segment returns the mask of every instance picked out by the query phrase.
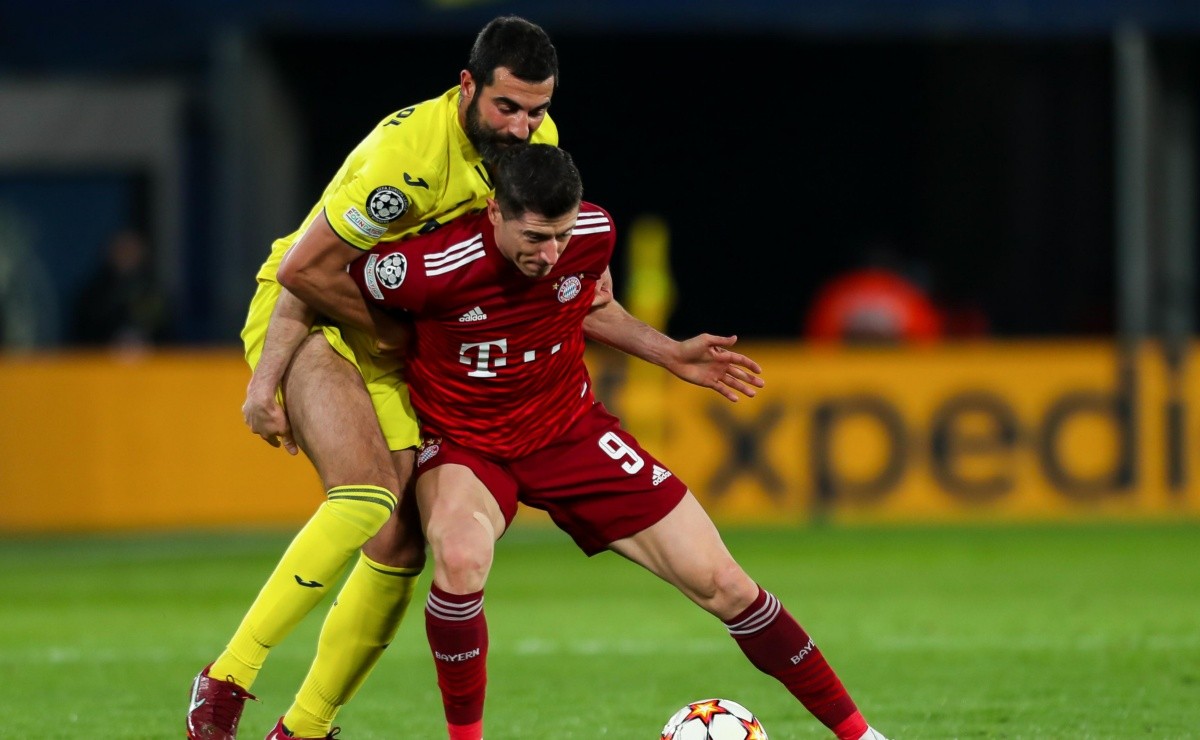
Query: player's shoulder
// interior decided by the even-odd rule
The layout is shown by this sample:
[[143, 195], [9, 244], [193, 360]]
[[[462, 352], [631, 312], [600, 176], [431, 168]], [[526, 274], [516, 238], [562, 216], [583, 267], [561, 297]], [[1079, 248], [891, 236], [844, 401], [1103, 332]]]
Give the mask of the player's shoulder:
[[421, 176], [437, 176], [444, 168], [435, 166], [445, 159], [451, 129], [449, 117], [456, 115], [456, 88], [442, 95], [393, 112], [382, 118], [362, 145], [369, 150], [370, 161], [387, 166], [392, 164], [407, 169], [424, 166], [431, 168]]
[[592, 270], [602, 269], [610, 260], [615, 247], [615, 227], [611, 215], [602, 207], [585, 201], [581, 203], [575, 225], [573, 229], [568, 253], [572, 255], [571, 261], [573, 270], [577, 267]]
[[433, 231], [410, 238], [396, 245], [416, 262], [425, 276], [431, 278], [450, 275], [485, 255], [483, 235], [484, 228], [488, 223], [485, 212], [481, 211], [456, 218]]
[[572, 232], [573, 236], [596, 235], [603, 237], [608, 234], [610, 239], [615, 232], [615, 226], [611, 214], [601, 206], [584, 200], [580, 205], [575, 227]]
[[448, 118], [457, 115], [457, 104], [458, 88], [455, 87], [438, 96], [401, 109], [386, 116], [380, 121], [377, 127], [382, 133], [385, 142], [400, 145], [416, 145], [423, 139], [429, 136], [445, 139], [448, 135]]
[[433, 296], [444, 295], [451, 286], [468, 284], [482, 279], [469, 267], [485, 256], [481, 226], [487, 221], [484, 213], [462, 216], [433, 231], [397, 241], [379, 243], [357, 262], [362, 267], [350, 270], [360, 284], [373, 298], [391, 305], [418, 311], [430, 301], [439, 300]]

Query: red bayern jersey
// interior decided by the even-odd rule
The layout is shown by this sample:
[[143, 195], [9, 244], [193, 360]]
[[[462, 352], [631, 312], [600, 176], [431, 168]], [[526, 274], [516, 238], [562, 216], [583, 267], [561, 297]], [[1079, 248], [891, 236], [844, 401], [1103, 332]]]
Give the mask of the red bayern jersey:
[[416, 323], [416, 341], [406, 360], [406, 378], [425, 436], [445, 437], [485, 455], [502, 460], [516, 459], [547, 445], [595, 402], [583, 357], [585, 344], [582, 322], [591, 308], [597, 282], [609, 264], [616, 238], [610, 215], [600, 207], [584, 202], [570, 240], [549, 276], [529, 279], [498, 250], [486, 212], [464, 216], [431, 233], [402, 242], [382, 244], [352, 264], [349, 270], [370, 304], [409, 311]]

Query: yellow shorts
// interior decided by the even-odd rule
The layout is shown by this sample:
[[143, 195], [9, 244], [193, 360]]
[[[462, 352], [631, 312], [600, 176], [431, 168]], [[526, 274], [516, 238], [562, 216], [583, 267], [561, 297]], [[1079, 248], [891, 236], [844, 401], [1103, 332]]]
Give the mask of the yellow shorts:
[[[392, 358], [379, 356], [373, 352], [374, 342], [369, 336], [358, 330], [318, 324], [311, 331], [321, 331], [330, 345], [338, 354], [354, 365], [361, 375], [369, 393], [389, 449], [398, 450], [418, 446], [420, 441], [417, 417], [411, 405], [407, 386], [401, 378], [399, 362]], [[241, 333], [247, 361], [252, 368], [256, 367], [262, 352], [269, 319], [273, 311], [281, 289], [276, 282], [260, 282], [251, 302], [246, 323]]]

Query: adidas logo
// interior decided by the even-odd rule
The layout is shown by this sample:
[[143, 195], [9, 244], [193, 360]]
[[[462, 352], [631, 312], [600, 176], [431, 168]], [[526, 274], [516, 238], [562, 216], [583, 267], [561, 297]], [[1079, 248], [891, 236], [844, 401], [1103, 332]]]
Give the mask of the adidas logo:
[[657, 486], [672, 475], [670, 471], [663, 468], [658, 465], [654, 465], [652, 472], [652, 482], [654, 486]]
[[488, 318], [486, 313], [478, 306], [463, 314], [458, 320], [460, 322], [475, 322], [484, 320]]

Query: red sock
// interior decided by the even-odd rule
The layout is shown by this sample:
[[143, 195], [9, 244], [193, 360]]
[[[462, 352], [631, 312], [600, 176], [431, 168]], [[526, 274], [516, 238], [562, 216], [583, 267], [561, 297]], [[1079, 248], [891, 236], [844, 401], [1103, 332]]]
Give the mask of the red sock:
[[482, 720], [464, 726], [460, 725], [448, 724], [449, 740], [482, 740]]
[[856, 740], [867, 730], [867, 725], [839, 679], [811, 639], [774, 596], [760, 588], [757, 598], [747, 609], [726, 623], [731, 635], [755, 667], [778, 680], [821, 722], [836, 733], [840, 740]]
[[[446, 593], [435, 584], [430, 589], [425, 612], [427, 637], [433, 655], [447, 723], [456, 727], [451, 730], [452, 735], [458, 731], [460, 738], [481, 737], [483, 710], [486, 686], [486, 659], [488, 648], [488, 635], [486, 621], [483, 611], [483, 591], [462, 595]], [[475, 735], [462, 735], [463, 731], [470, 732], [473, 724]]]

